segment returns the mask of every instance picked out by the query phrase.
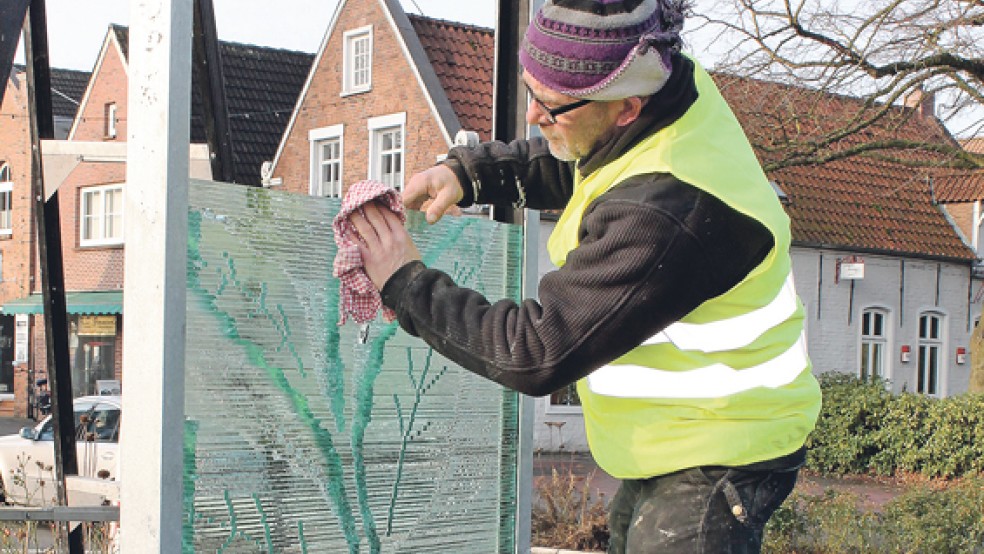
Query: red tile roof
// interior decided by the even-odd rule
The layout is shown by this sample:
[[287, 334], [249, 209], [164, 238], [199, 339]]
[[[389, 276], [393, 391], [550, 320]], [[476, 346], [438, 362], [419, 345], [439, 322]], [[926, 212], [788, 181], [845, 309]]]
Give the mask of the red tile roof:
[[977, 153], [984, 154], [984, 137], [976, 137], [974, 138], [961, 140], [961, 145], [968, 151]]
[[492, 128], [492, 104], [495, 43], [492, 29], [407, 14], [418, 37], [464, 130], [477, 131], [482, 140], [490, 140]]
[[[951, 174], [950, 158], [929, 148], [913, 149], [897, 148], [853, 155], [833, 161], [777, 168], [767, 172], [788, 196], [787, 211], [791, 218], [794, 241], [805, 245], [972, 261], [976, 255], [961, 239], [934, 201], [930, 184], [942, 174]], [[957, 146], [937, 119], [918, 117], [911, 108], [890, 108], [878, 124], [816, 148], [810, 142], [840, 127], [863, 106], [862, 100], [766, 82], [715, 74], [716, 81], [739, 118], [763, 164], [773, 164], [790, 151], [782, 139], [796, 139], [799, 154], [824, 157], [834, 153], [851, 152], [873, 142], [887, 144], [918, 143], [937, 146]], [[465, 130], [478, 130], [484, 141], [491, 137], [492, 77], [494, 65], [493, 30], [412, 15], [408, 16]]]
[[984, 200], [984, 171], [978, 170], [976, 171], [958, 172], [948, 175], [940, 175], [935, 182], [936, 199], [943, 203], [964, 203]]

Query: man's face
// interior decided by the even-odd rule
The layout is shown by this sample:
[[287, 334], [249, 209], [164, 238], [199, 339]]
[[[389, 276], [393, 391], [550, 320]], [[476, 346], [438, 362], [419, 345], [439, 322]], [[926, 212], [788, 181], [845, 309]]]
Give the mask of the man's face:
[[578, 101], [579, 99], [567, 96], [546, 88], [524, 70], [523, 78], [532, 95], [525, 118], [530, 125], [538, 125], [543, 136], [547, 139], [551, 154], [558, 159], [566, 161], [575, 161], [587, 155], [608, 134], [614, 129], [617, 113], [609, 102], [591, 102], [556, 116], [556, 123], [551, 122], [546, 109], [555, 109]]

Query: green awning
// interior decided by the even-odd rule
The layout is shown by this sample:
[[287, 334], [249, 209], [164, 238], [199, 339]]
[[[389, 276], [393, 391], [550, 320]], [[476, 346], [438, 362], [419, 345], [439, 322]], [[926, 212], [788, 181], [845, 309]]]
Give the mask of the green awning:
[[[66, 299], [67, 313], [72, 314], [122, 314], [123, 291], [99, 291], [97, 292], [66, 292]], [[42, 294], [31, 294], [30, 296], [5, 302], [0, 310], [4, 314], [43, 314]]]

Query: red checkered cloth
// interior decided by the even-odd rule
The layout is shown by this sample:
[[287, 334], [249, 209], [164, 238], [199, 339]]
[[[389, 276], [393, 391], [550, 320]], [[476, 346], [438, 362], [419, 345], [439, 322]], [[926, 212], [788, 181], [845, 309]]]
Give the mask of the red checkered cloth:
[[342, 204], [341, 209], [333, 221], [334, 238], [338, 249], [333, 265], [333, 275], [340, 279], [340, 319], [337, 325], [343, 325], [349, 315], [358, 323], [371, 322], [382, 307], [385, 321], [392, 322], [397, 315], [392, 310], [383, 306], [379, 292], [365, 272], [362, 258], [356, 242], [357, 232], [354, 226], [348, 219], [349, 215], [371, 201], [376, 200], [401, 217], [401, 221], [405, 221], [404, 208], [398, 191], [380, 182], [371, 180], [364, 180], [353, 184], [348, 190]]

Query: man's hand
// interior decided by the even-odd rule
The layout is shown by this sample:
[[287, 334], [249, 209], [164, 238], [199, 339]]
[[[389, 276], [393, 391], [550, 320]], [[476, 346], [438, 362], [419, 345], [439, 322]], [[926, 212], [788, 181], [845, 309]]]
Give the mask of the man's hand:
[[432, 224], [438, 221], [444, 214], [460, 215], [460, 210], [456, 205], [463, 197], [463, 192], [455, 174], [451, 169], [444, 165], [437, 165], [412, 176], [404, 189], [403, 196], [403, 202], [407, 208], [425, 211], [428, 223]]
[[421, 259], [419, 252], [397, 214], [373, 201], [366, 204], [361, 210], [357, 210], [348, 217], [358, 232], [358, 244], [365, 271], [377, 289], [381, 290], [390, 277], [400, 268], [408, 262]]

